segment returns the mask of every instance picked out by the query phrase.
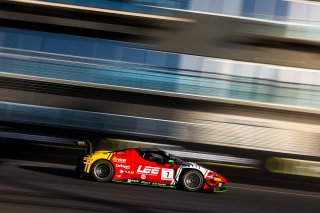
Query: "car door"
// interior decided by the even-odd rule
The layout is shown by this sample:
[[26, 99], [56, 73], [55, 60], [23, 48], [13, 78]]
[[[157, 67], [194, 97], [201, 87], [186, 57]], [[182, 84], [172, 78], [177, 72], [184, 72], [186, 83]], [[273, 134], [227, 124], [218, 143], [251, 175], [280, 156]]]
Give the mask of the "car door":
[[137, 179], [143, 184], [160, 185], [170, 185], [173, 181], [175, 173], [175, 165], [173, 164], [167, 163], [167, 159], [166, 158], [161, 152], [155, 151], [145, 151], [144, 153], [140, 153], [141, 157], [136, 162], [136, 170], [135, 174]]
[[132, 168], [133, 163], [132, 160], [131, 154], [131, 150], [122, 150], [115, 152], [111, 159], [111, 161], [113, 164], [115, 171], [114, 177], [113, 180], [126, 180], [130, 178], [133, 178], [131, 177], [134, 173], [134, 169], [136, 168]]

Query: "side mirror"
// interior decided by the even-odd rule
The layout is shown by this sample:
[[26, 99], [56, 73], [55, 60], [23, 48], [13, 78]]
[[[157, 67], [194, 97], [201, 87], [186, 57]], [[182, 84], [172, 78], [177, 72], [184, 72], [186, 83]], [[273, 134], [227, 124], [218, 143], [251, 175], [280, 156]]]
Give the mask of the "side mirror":
[[173, 164], [175, 161], [171, 159], [170, 158], [167, 162], [170, 164]]

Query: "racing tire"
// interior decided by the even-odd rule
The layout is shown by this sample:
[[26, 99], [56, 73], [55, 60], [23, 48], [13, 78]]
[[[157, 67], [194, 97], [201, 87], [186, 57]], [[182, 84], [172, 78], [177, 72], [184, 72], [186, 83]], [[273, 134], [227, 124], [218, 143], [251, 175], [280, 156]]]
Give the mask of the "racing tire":
[[114, 175], [114, 168], [113, 166], [109, 161], [105, 160], [97, 160], [93, 165], [91, 170], [91, 174], [94, 180], [101, 182], [107, 182], [111, 181]]
[[199, 171], [195, 170], [190, 170], [186, 172], [183, 175], [181, 182], [183, 188], [187, 191], [193, 192], [198, 191], [201, 189], [202, 189], [204, 182], [204, 178], [202, 174]]

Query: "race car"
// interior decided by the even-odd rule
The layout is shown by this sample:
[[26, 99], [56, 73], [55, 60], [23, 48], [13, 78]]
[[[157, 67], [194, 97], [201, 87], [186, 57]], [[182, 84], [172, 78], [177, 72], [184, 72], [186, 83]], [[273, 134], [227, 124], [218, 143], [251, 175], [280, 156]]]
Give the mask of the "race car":
[[[95, 180], [101, 182], [118, 182], [142, 185], [147, 185], [174, 188], [180, 187], [187, 191], [213, 190], [215, 192], [225, 192], [227, 180], [217, 173], [191, 162], [186, 162], [177, 157], [162, 150], [151, 148], [132, 148], [116, 151], [96, 151], [92, 152], [92, 149], [89, 145], [89, 152], [82, 158], [82, 162], [78, 165], [77, 170], [83, 175], [90, 176]], [[81, 142], [78, 144], [87, 144], [85, 143]]]

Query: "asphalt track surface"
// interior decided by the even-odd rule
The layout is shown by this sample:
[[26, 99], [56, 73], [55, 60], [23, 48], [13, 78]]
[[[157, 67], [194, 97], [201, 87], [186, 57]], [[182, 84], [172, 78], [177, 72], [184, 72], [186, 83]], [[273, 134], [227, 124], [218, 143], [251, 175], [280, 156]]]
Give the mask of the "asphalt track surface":
[[37, 162], [16, 160], [0, 159], [0, 206], [1, 212], [96, 212], [128, 212], [137, 213], [152, 212], [156, 213], [177, 212], [244, 212], [248, 213], [253, 212], [311, 212], [320, 212], [320, 193], [247, 185], [230, 183], [228, 187], [229, 191], [225, 193], [194, 193], [177, 190], [112, 183], [100, 183], [88, 180], [83, 180], [72, 177], [74, 167], [67, 165], [43, 163]]

